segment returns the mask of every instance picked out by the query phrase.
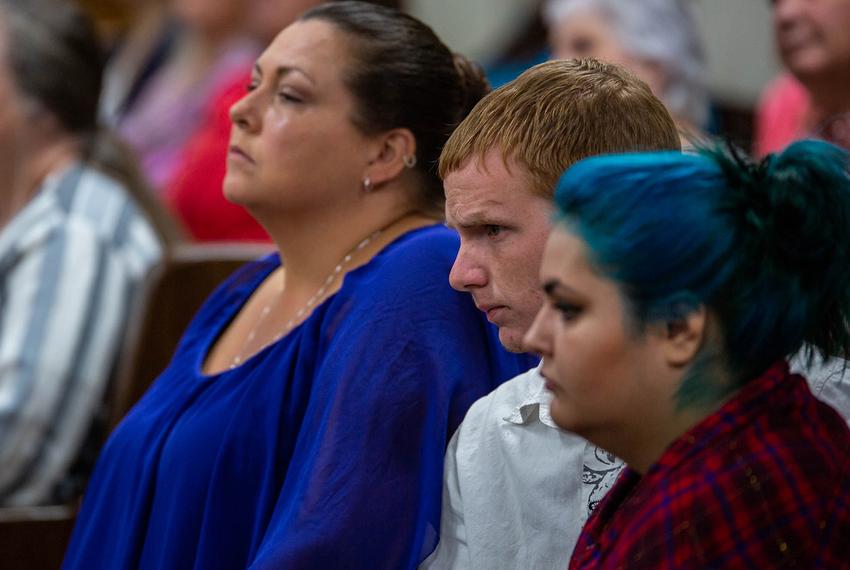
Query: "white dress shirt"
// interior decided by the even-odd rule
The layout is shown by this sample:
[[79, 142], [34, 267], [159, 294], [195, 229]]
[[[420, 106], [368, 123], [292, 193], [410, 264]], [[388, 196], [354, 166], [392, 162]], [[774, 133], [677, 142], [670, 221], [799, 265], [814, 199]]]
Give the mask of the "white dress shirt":
[[420, 567], [427, 569], [565, 569], [588, 513], [612, 486], [622, 466], [620, 461], [577, 436], [561, 430], [553, 423], [549, 411], [550, 394], [546, 389], [538, 367], [514, 378], [474, 404], [449, 444], [446, 456], [440, 542], [436, 550]]
[[790, 361], [790, 367], [793, 372], [801, 374], [807, 378], [810, 389], [817, 398], [833, 407], [837, 411], [850, 423], [850, 362], [840, 358], [833, 358], [825, 361], [817, 356], [812, 363], [808, 364], [802, 352], [794, 356]]

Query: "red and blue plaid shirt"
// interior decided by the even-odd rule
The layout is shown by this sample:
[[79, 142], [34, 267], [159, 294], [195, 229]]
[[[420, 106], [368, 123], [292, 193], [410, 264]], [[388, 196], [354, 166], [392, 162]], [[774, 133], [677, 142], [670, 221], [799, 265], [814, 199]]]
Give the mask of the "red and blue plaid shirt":
[[570, 570], [607, 568], [642, 569], [759, 569], [766, 568], [831, 569], [850, 568], [850, 430], [838, 413], [812, 395], [803, 377], [790, 374], [784, 361], [746, 385], [722, 407], [675, 441], [643, 477], [627, 468], [584, 527], [570, 564]]

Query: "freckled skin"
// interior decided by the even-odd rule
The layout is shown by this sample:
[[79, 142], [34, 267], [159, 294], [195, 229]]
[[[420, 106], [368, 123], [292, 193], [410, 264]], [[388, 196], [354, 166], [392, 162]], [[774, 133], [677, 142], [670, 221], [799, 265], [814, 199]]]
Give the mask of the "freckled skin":
[[577, 10], [552, 28], [549, 39], [553, 54], [557, 59], [582, 58], [592, 58], [607, 62], [625, 66], [647, 83], [657, 97], [663, 97], [666, 81], [660, 67], [630, 54], [618, 38], [612, 26], [595, 10], [591, 8]]
[[493, 149], [484, 155], [483, 160], [476, 156], [461, 168], [447, 175], [445, 181], [447, 222], [459, 231], [462, 246], [450, 274], [450, 283], [455, 289], [471, 293], [478, 307], [488, 313], [488, 318], [499, 327], [500, 342], [509, 350], [523, 353], [522, 339], [543, 300], [537, 277], [544, 245], [551, 226], [552, 200], [533, 193], [530, 179], [522, 167], [512, 161], [506, 168], [499, 150]]

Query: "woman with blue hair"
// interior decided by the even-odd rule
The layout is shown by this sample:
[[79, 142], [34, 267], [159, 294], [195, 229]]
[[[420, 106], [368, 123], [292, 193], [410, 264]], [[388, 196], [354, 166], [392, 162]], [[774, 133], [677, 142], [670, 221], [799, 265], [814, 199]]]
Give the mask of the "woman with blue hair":
[[753, 166], [733, 152], [713, 148], [694, 155], [659, 153], [598, 157], [579, 162], [561, 178], [556, 193], [559, 221], [547, 244], [540, 276], [547, 299], [525, 341], [544, 358], [543, 372], [552, 395], [551, 414], [555, 422], [624, 459], [628, 467], [586, 524], [572, 557], [571, 568], [767, 568], [793, 566], [804, 568], [849, 568], [850, 543], [850, 429], [838, 413], [812, 395], [804, 378], [790, 372], [786, 359], [804, 347], [823, 356], [847, 354], [850, 343], [850, 179], [846, 152], [826, 143], [807, 140]]
[[593, 58], [626, 66], [648, 84], [656, 96], [663, 101], [679, 127], [684, 139], [695, 138], [705, 126], [708, 118], [709, 102], [705, 81], [705, 58], [701, 40], [692, 9], [682, 0], [546, 0], [543, 6], [543, 14], [549, 33], [549, 41], [553, 56], [559, 58]]

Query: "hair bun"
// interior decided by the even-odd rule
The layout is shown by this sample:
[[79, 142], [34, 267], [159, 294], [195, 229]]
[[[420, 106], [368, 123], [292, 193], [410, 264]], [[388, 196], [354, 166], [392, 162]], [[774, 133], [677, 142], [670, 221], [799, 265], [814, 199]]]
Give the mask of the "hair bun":
[[[848, 306], [849, 291], [843, 289], [850, 280], [850, 182], [848, 171], [848, 154], [840, 148], [825, 142], [812, 140], [794, 143], [781, 153], [769, 156], [756, 164], [743, 159], [740, 152], [732, 150], [718, 161], [726, 176], [728, 197], [724, 201], [734, 217], [738, 246], [744, 250], [749, 263], [743, 270], [747, 273], [759, 273], [775, 283], [785, 283], [800, 301], [799, 306], [787, 310], [804, 310], [812, 317], [806, 320], [810, 324], [827, 322], [822, 317]], [[844, 338], [838, 332], [822, 326], [806, 326], [803, 332], [806, 342], [828, 348], [836, 338]]]
[[483, 70], [479, 64], [458, 53], [453, 53], [453, 59], [455, 68], [459, 76], [460, 80], [462, 99], [459, 109], [458, 122], [464, 118], [472, 109], [491, 89], [489, 82], [486, 77]]
[[769, 155], [757, 164], [744, 159], [738, 151], [732, 150], [730, 156], [734, 162], [726, 161], [724, 170], [728, 181], [731, 208], [736, 215], [743, 245], [749, 245], [761, 253], [765, 261], [779, 272], [799, 275], [802, 280], [820, 281], [819, 275], [829, 264], [835, 254], [836, 244], [845, 243], [849, 223], [847, 207], [848, 197], [847, 154], [837, 147], [818, 141], [806, 141], [791, 145], [781, 154]]

